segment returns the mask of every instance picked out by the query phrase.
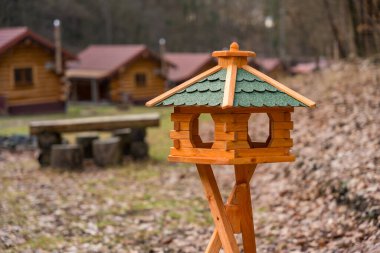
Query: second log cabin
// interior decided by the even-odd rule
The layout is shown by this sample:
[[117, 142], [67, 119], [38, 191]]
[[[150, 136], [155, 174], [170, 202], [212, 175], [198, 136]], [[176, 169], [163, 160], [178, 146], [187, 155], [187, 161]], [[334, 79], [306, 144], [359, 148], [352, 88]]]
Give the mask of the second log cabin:
[[166, 78], [161, 69], [162, 61], [160, 57], [156, 55], [144, 45], [91, 45], [78, 54], [78, 62], [72, 62], [65, 76], [70, 80], [71, 86], [71, 100], [76, 101], [90, 101], [95, 103], [105, 101], [117, 103], [130, 102], [143, 102], [161, 93], [165, 90], [165, 86]]

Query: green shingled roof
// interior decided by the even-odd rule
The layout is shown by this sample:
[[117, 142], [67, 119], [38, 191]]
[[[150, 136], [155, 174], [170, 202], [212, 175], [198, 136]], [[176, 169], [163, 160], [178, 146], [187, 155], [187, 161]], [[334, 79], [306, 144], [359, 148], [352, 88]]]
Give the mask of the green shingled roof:
[[[306, 105], [290, 96], [245, 70], [239, 68], [237, 71], [235, 93], [233, 107], [285, 107], [290, 106], [295, 107], [299, 106], [306, 107]], [[167, 106], [171, 105], [176, 106], [219, 106], [222, 104], [223, 98], [226, 75], [226, 69], [223, 69], [197, 82], [190, 86], [179, 91], [155, 105], [158, 106]]]

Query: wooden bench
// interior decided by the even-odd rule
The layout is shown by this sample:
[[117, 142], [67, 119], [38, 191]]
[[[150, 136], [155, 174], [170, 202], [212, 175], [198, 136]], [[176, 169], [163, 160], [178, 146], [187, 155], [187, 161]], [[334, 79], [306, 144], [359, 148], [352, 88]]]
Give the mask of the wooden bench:
[[159, 119], [160, 117], [158, 113], [150, 113], [148, 114], [120, 115], [110, 116], [89, 117], [83, 118], [51, 120], [35, 121], [30, 122], [29, 126], [31, 135], [36, 135], [41, 153], [39, 160], [42, 165], [48, 165], [50, 160], [51, 148], [54, 144], [60, 144], [62, 141], [61, 134], [63, 133], [93, 131], [111, 131], [126, 128], [140, 128], [155, 127], [159, 126]]

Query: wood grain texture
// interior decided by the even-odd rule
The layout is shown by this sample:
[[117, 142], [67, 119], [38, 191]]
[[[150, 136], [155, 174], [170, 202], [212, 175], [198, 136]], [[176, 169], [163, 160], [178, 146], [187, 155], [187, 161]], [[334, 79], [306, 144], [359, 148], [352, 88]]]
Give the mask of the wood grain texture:
[[233, 107], [235, 91], [236, 81], [237, 69], [237, 65], [233, 64], [232, 64], [227, 67], [226, 81], [225, 79], [224, 95], [223, 100], [221, 105], [223, 109]]
[[234, 150], [226, 151], [228, 150], [219, 149], [199, 148], [182, 148], [178, 149], [174, 148], [170, 148], [170, 155], [176, 156], [193, 157], [204, 157], [206, 158], [211, 157], [216, 158], [220, 157], [225, 158], [234, 158], [235, 156], [235, 152]]
[[37, 121], [33, 121], [29, 123], [30, 134], [36, 134], [44, 132], [57, 132], [61, 133], [66, 132], [97, 131], [106, 131], [125, 128], [152, 127], [159, 126], [159, 119], [160, 117], [158, 113], [150, 113], [146, 114], [127, 115], [121, 116], [120, 115], [114, 116], [108, 116], [94, 117], [71, 119], [53, 120]]
[[238, 184], [236, 190], [236, 196], [241, 212], [241, 228], [242, 236], [243, 240], [244, 252], [249, 252], [256, 253], [256, 249], [255, 234], [253, 221], [252, 210], [251, 198], [250, 193], [249, 184], [247, 181], [246, 183]]
[[[257, 164], [251, 164], [253, 165], [248, 165], [236, 166], [235, 169], [235, 176], [236, 182], [247, 182], [249, 183], [252, 177], [257, 166]], [[220, 250], [222, 246], [217, 230], [214, 230], [206, 251], [207, 252], [218, 253]], [[237, 186], [235, 183], [235, 185], [230, 193], [226, 203], [226, 211], [230, 205], [231, 206], [232, 203], [233, 205], [238, 207], [239, 210], [238, 201], [236, 197], [237, 190]], [[232, 219], [235, 221], [237, 220], [241, 221], [241, 211], [237, 212], [235, 210], [235, 215], [239, 215], [239, 217], [229, 217], [233, 214], [229, 214], [227, 218]], [[241, 226], [239, 226], [239, 229], [234, 228], [234, 233], [240, 233], [241, 231]]]
[[282, 129], [291, 130], [294, 128], [293, 123], [292, 121], [286, 121], [282, 122], [272, 122], [272, 129], [274, 130], [278, 130]]
[[[35, 43], [31, 42], [32, 43], [19, 43], [3, 54], [0, 59], [0, 95], [6, 96], [8, 106], [17, 106], [58, 102], [62, 101], [66, 97], [62, 88], [64, 84], [61, 80], [61, 77], [52, 70], [48, 70], [45, 66], [47, 62], [54, 62], [54, 55], [43, 47]], [[31, 67], [33, 70], [33, 84], [29, 86], [17, 87], [14, 80], [14, 68]]]
[[[157, 96], [165, 91], [165, 80], [162, 76], [158, 75], [155, 71], [160, 67], [160, 63], [156, 60], [150, 57], [146, 58], [141, 58], [136, 60], [127, 67], [122, 67], [117, 74], [113, 75], [110, 84], [110, 90], [111, 100], [115, 102], [120, 102], [122, 98], [122, 94], [124, 93], [129, 95], [131, 99], [138, 100], [145, 100]], [[146, 78], [146, 86], [140, 86], [136, 85], [135, 76], [138, 73], [145, 74]]]
[[210, 165], [205, 165], [197, 164], [197, 168], [207, 199], [209, 203], [210, 210], [224, 250], [227, 253], [238, 253], [239, 251], [233, 231], [232, 227], [228, 219], [222, 199], [213, 173]]
[[287, 154], [289, 155], [267, 156], [241, 157], [235, 158], [211, 157], [198, 157], [182, 156], [168, 155], [168, 161], [174, 162], [191, 163], [205, 164], [226, 165], [245, 165], [261, 163], [266, 163], [289, 162], [295, 162], [295, 155]]

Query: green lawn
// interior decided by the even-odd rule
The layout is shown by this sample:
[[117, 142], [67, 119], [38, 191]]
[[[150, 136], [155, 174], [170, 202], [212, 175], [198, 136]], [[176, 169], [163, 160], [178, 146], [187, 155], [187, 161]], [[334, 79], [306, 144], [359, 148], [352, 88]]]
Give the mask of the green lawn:
[[[92, 105], [88, 104], [86, 105], [70, 105], [66, 113], [39, 115], [7, 116], [0, 117], [0, 135], [24, 134], [28, 134], [28, 126], [30, 121], [41, 120], [47, 120], [69, 118], [75, 118], [97, 116], [113, 115], [132, 114], [158, 112], [161, 116], [160, 127], [152, 128], [148, 128], [147, 142], [150, 144], [150, 154], [153, 159], [162, 160], [166, 159], [171, 145], [171, 142], [168, 136], [172, 125], [170, 121], [170, 114], [174, 108], [148, 108], [144, 106], [135, 106], [131, 107], [127, 110], [119, 110], [115, 105]], [[75, 134], [68, 134], [63, 136], [71, 142], [74, 140]], [[107, 134], [102, 134], [101, 137], [107, 136]]]

